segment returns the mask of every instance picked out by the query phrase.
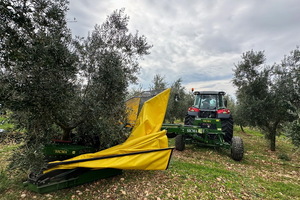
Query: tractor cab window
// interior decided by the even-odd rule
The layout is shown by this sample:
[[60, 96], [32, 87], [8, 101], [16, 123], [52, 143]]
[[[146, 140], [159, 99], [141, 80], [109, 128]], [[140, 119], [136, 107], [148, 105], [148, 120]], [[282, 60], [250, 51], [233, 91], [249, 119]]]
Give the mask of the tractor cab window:
[[224, 96], [221, 94], [203, 94], [197, 93], [195, 95], [195, 99], [194, 104], [193, 106], [200, 109], [207, 109], [212, 110], [221, 108], [225, 108], [226, 107], [225, 105]]
[[218, 103], [219, 103], [218, 107], [221, 108], [225, 108], [226, 107], [224, 101], [224, 96], [222, 95], [218, 95]]
[[200, 108], [201, 109], [216, 109], [217, 101], [217, 95], [201, 95]]

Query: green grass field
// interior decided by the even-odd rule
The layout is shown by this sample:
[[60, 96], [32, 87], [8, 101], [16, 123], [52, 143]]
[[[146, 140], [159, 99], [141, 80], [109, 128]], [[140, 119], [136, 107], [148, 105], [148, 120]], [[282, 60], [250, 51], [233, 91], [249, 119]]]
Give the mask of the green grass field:
[[[131, 170], [123, 171], [123, 174], [112, 178], [104, 179], [88, 184], [47, 194], [39, 194], [25, 190], [22, 186], [22, 179], [27, 178], [23, 175], [15, 175], [10, 172], [4, 171], [6, 160], [14, 148], [18, 148], [16, 144], [12, 144], [0, 145], [0, 199], [109, 199], [153, 199], [157, 200], [170, 199], [300, 199], [300, 152], [290, 142], [287, 138], [283, 137], [277, 138], [277, 151], [273, 152], [268, 150], [268, 146], [262, 134], [254, 130], [246, 129], [246, 133], [241, 133], [237, 128], [234, 134], [242, 137], [245, 145], [245, 154], [244, 159], [240, 162], [233, 161], [229, 156], [229, 150], [200, 147], [193, 145], [187, 145], [186, 150], [181, 152], [174, 150], [170, 164], [169, 169], [164, 171], [139, 171]], [[170, 145], [174, 145], [174, 139], [170, 139]]]

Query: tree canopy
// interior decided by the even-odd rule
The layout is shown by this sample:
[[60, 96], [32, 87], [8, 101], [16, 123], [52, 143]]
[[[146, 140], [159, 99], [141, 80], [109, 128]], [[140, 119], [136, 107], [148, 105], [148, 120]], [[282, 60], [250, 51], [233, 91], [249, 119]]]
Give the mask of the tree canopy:
[[149, 89], [152, 90], [158, 90], [158, 91], [166, 89], [168, 85], [170, 85], [171, 91], [170, 95], [166, 114], [165, 119], [168, 123], [174, 123], [176, 119], [177, 120], [183, 120], [187, 112], [188, 107], [190, 107], [193, 103], [193, 96], [191, 93], [187, 93], [184, 86], [182, 86], [182, 79], [180, 78], [170, 84], [165, 80], [165, 77], [159, 74], [157, 74], [153, 77], [152, 84]]
[[186, 114], [188, 109], [193, 103], [193, 95], [185, 91], [185, 87], [182, 86], [182, 81], [180, 77], [179, 79], [178, 79], [172, 83], [171, 88], [171, 93], [166, 115], [166, 120], [168, 120], [170, 124], [171, 123], [175, 123], [175, 120], [183, 120]]
[[276, 136], [281, 128], [284, 122], [295, 120], [295, 116], [288, 111], [294, 110], [286, 98], [287, 94], [283, 87], [281, 87], [281, 78], [275, 76], [275, 66], [269, 66], [265, 65], [265, 57], [264, 52], [260, 51], [256, 52], [252, 51], [248, 51], [242, 55], [242, 61], [235, 65], [233, 83], [237, 88], [237, 97], [238, 105], [235, 113], [245, 119], [241, 121], [249, 125], [258, 127], [263, 130], [270, 142], [270, 149], [274, 151], [275, 149]]
[[[26, 151], [31, 152], [26, 155], [35, 156], [33, 152], [52, 139], [57, 138], [68, 140], [74, 140], [79, 143], [95, 145], [103, 149], [120, 142], [126, 138], [119, 125], [125, 118], [124, 100], [126, 96], [128, 84], [137, 80], [136, 75], [139, 70], [139, 59], [143, 56], [148, 54], [151, 47], [144, 36], [140, 36], [137, 32], [133, 34], [129, 32], [128, 27], [129, 17], [124, 13], [124, 9], [114, 11], [103, 24], [97, 25], [88, 37], [83, 39], [73, 38], [66, 22], [66, 13], [68, 9], [68, 2], [64, 0], [45, 0], [29, 1], [19, 0], [15, 1], [9, 0], [2, 0], [0, 4], [0, 17], [1, 21], [0, 28], [0, 104], [13, 112], [13, 117], [19, 127], [24, 130], [27, 136]], [[29, 167], [34, 165], [27, 162]]]
[[279, 91], [282, 93], [277, 94], [285, 98], [287, 102], [293, 109], [290, 109], [289, 112], [294, 115], [297, 120], [287, 123], [285, 127], [285, 130], [288, 136], [292, 138], [293, 143], [298, 146], [300, 146], [300, 89], [300, 51], [298, 47], [296, 49], [290, 52], [290, 54], [284, 57], [280, 64], [276, 65], [275, 69], [275, 73], [278, 84], [277, 86]]
[[168, 85], [168, 84], [165, 79], [165, 77], [159, 74], [156, 74], [153, 78], [152, 83], [153, 84], [149, 86], [150, 88], [150, 90], [163, 90], [167, 89]]

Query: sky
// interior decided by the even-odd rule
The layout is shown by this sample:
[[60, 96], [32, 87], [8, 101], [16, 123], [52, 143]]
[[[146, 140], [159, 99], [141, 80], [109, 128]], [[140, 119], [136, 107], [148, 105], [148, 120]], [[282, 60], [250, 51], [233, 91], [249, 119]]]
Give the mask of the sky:
[[70, 0], [68, 15], [68, 25], [73, 35], [85, 37], [91, 32], [96, 24], [101, 25], [114, 10], [125, 8], [125, 12], [130, 18], [128, 27], [130, 32], [134, 33], [138, 30], [139, 34], [145, 36], [149, 44], [153, 45], [150, 55], [145, 56], [140, 62], [141, 69], [138, 78], [139, 85], [130, 86], [134, 88], [141, 87], [148, 91], [154, 76], [158, 74], [165, 78], [166, 83], [171, 84], [181, 77], [183, 86], [188, 90], [192, 88], [199, 90], [223, 90], [234, 97], [236, 89], [232, 84], [233, 70], [241, 59], [242, 54], [251, 50], [265, 52], [267, 65], [278, 63], [300, 44], [300, 3], [296, 0], [255, 0], [247, 1], [225, 0], [123, 0]]

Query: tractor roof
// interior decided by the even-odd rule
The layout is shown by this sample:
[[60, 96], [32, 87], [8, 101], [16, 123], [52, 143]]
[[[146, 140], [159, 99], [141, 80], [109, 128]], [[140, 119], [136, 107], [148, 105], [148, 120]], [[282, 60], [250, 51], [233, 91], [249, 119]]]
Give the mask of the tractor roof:
[[196, 91], [195, 90], [194, 95], [206, 94], [207, 95], [213, 94], [212, 95], [220, 94], [223, 95], [227, 94], [223, 91]]

